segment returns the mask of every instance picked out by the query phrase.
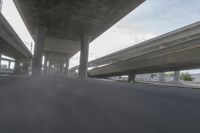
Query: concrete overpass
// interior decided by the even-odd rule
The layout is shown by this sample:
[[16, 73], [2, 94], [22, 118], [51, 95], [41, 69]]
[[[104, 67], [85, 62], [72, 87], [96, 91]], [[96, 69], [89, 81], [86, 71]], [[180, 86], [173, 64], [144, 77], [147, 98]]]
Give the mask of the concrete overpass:
[[[88, 72], [91, 77], [103, 77], [120, 75], [133, 74], [151, 73], [156, 72], [161, 72], [178, 70], [198, 68], [200, 67], [200, 55], [199, 57], [200, 49], [200, 21], [190, 25], [168, 33], [158, 37], [149, 40], [135, 45], [117, 52], [111, 54], [90, 62], [87, 65], [94, 68]], [[71, 69], [74, 70], [78, 68], [76, 67]]]
[[0, 53], [11, 57], [14, 58], [31, 58], [32, 56], [31, 52], [30, 51], [21, 40], [19, 37], [8, 22], [6, 20], [0, 12]]
[[[108, 0], [110, 1], [94, 0], [83, 1], [81, 0], [72, 1], [60, 0], [45, 0], [41, 1], [35, 0], [13, 0], [22, 17], [25, 23], [33, 37], [36, 43], [35, 54], [33, 61], [33, 75], [40, 75], [41, 71], [41, 63], [43, 54], [45, 55], [47, 64], [55, 64], [55, 59], [51, 60], [47, 58], [50, 52], [52, 57], [58, 53], [64, 55], [60, 61], [59, 60], [61, 68], [68, 63], [69, 58], [81, 50], [80, 62], [79, 75], [82, 77], [88, 76], [87, 75], [88, 47], [89, 43], [96, 38], [126, 15], [145, 0]], [[65, 67], [65, 70], [69, 69]], [[62, 60], [65, 58], [64, 62]], [[48, 65], [44, 67], [45, 69]]]
[[[83, 79], [79, 78], [75, 79], [58, 76], [29, 77], [23, 76], [1, 76], [0, 79], [0, 132], [13, 133], [19, 132], [26, 133], [57, 133], [61, 132], [80, 133], [131, 133], [135, 132], [140, 133], [155, 133], [159, 132], [176, 133], [199, 133], [200, 129], [199, 125], [200, 121], [199, 109], [200, 93], [197, 89], [140, 84], [130, 84], [118, 82], [110, 82], [87, 78]], [[55, 4], [61, 2], [61, 7], [67, 3], [70, 5], [78, 5], [73, 10], [80, 9], [82, 12], [71, 12], [74, 17], [77, 13], [82, 14], [84, 9], [87, 11], [88, 7], [81, 8], [80, 0], [74, 0], [70, 2], [69, 0], [59, 0], [55, 1], [49, 0], [36, 1], [30, 0], [20, 0], [21, 4], [26, 4], [27, 14], [31, 13], [37, 16], [39, 15], [41, 20], [45, 20], [51, 22], [52, 17], [44, 17], [47, 13], [52, 14], [56, 8], [61, 8]], [[49, 35], [49, 28], [47, 32], [45, 27], [37, 27], [35, 39], [36, 41], [36, 52], [34, 62], [34, 69], [39, 70], [41, 66], [41, 58], [43, 54], [50, 59], [49, 62], [57, 63], [66, 53], [55, 51], [46, 50], [49, 54], [44, 51], [42, 46], [47, 44], [45, 34]], [[116, 1], [112, 0], [106, 1], [87, 0], [92, 7], [98, 7], [92, 9], [96, 11], [105, 10], [106, 6], [100, 6], [99, 3], [109, 3], [112, 8], [105, 13], [105, 16], [111, 12], [115, 13], [115, 4], [119, 2], [122, 5], [128, 4], [127, 7], [132, 6], [127, 0], [120, 0]], [[82, 41], [81, 45], [84, 58], [81, 65], [87, 67], [87, 45], [82, 44], [88, 44], [85, 35], [81, 35]], [[26, 16], [38, 22], [39, 18], [31, 16]], [[64, 9], [62, 16], [68, 15]], [[44, 11], [38, 15], [38, 9]], [[53, 5], [51, 10], [46, 10]], [[61, 38], [59, 42], [64, 42]], [[57, 29], [61, 32], [63, 29]], [[42, 5], [47, 3], [47, 6]], [[58, 19], [62, 20], [62, 17]], [[68, 23], [73, 22], [67, 21]], [[65, 25], [72, 26], [67, 24]]]
[[8, 60], [4, 59], [1, 59], [1, 55], [5, 55], [13, 58], [14, 60], [15, 58], [15, 66], [16, 73], [19, 68], [20, 64], [21, 63], [26, 64], [27, 67], [30, 66], [31, 62], [32, 54], [31, 52], [25, 45], [16, 33], [11, 26], [0, 12], [0, 59], [6, 61]]

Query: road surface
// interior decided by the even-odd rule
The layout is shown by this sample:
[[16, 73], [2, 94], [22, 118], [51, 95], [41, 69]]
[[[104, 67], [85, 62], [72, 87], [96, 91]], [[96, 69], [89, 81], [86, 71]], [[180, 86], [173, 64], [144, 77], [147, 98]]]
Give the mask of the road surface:
[[200, 90], [196, 89], [164, 86], [145, 84], [140, 83], [132, 84], [109, 81], [103, 81], [91, 79], [73, 79], [61, 77], [46, 77], [40, 78], [36, 77], [32, 78], [28, 77], [21, 78], [13, 77], [2, 77], [0, 80], [0, 133], [200, 133]]

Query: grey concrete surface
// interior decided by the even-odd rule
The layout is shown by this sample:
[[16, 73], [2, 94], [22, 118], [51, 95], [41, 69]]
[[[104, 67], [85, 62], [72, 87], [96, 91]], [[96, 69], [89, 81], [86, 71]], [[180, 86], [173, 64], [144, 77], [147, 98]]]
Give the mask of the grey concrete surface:
[[80, 56], [80, 60], [79, 75], [81, 77], [87, 77], [87, 71], [88, 67], [87, 67], [89, 50], [90, 36], [86, 35], [82, 35], [81, 38], [81, 43]]
[[45, 27], [48, 29], [47, 35], [45, 39], [45, 51], [64, 52], [62, 53], [69, 54], [72, 56], [77, 53], [80, 49], [80, 34], [86, 34], [91, 36], [92, 41], [121, 19], [141, 4], [145, 0], [111, 0], [107, 1], [101, 0], [89, 0], [85, 1], [81, 0], [42, 0], [44, 1], [36, 0], [13, 0], [28, 29], [32, 36], [35, 34], [35, 29], [40, 26]]
[[31, 52], [25, 45], [14, 30], [2, 14], [0, 12], [0, 53], [13, 58], [23, 58], [27, 59], [32, 57], [32, 53]]
[[[58, 56], [61, 54], [65, 54], [71, 57], [81, 50], [80, 68], [79, 75], [82, 77], [86, 77], [87, 73], [88, 51], [89, 44], [88, 40], [84, 37], [85, 35], [90, 36], [92, 42], [95, 39], [129, 13], [142, 3], [145, 0], [111, 0], [107, 1], [97, 0], [89, 0], [85, 1], [79, 0], [50, 0], [46, 1], [34, 0], [14, 0], [14, 2], [31, 35], [32, 35], [35, 41], [35, 51], [32, 70], [33, 75], [41, 75], [41, 66], [42, 54], [45, 54], [47, 52], [53, 52], [57, 56], [55, 53], [59, 53]], [[60, 63], [52, 64], [57, 60], [53, 59], [53, 61], [49, 61], [49, 64], [53, 65], [57, 65], [61, 66]], [[45, 34], [40, 34], [41, 29], [45, 29]]]
[[[173, 47], [177, 45], [183, 45], [180, 43], [182, 43], [187, 40], [194, 40], [200, 36], [200, 22], [197, 22], [192, 24], [173, 31], [154, 38], [144, 41], [140, 43], [136, 44], [124, 49], [118, 51], [99, 58], [92, 61], [88, 62], [88, 66], [91, 67], [99, 67], [114, 63], [125, 60], [126, 59], [132, 58], [147, 54], [153, 52], [155, 57], [157, 49], [159, 51], [164, 49], [166, 48]], [[71, 68], [71, 70], [75, 70], [78, 69], [79, 66], [74, 66], [76, 67]], [[191, 43], [189, 47], [189, 44], [187, 47], [189, 48], [193, 46], [194, 47], [195, 45]], [[183, 47], [179, 47], [179, 49], [183, 49], [185, 47], [181, 46]], [[176, 49], [172, 49], [175, 51], [177, 51], [177, 47]], [[160, 52], [163, 54], [164, 54], [164, 52]]]
[[[88, 74], [92, 77], [106, 77], [123, 75], [127, 75], [131, 73], [140, 74], [147, 73], [151, 73], [171, 71], [179, 70], [196, 69], [200, 68], [200, 60], [199, 56], [200, 46], [200, 21], [173, 31], [157, 37], [137, 44], [119, 51], [110, 54], [95, 60], [89, 62], [87, 66], [93, 68], [88, 70]], [[75, 66], [69, 71], [75, 71], [79, 66]]]
[[47, 30], [46, 28], [42, 27], [36, 29], [35, 40], [34, 56], [33, 61], [32, 70], [32, 74], [35, 75], [41, 75], [42, 60], [44, 51], [44, 46], [45, 38]]
[[5, 133], [67, 133], [65, 132], [74, 133], [200, 133], [200, 90], [188, 88], [172, 87], [152, 85], [138, 83], [132, 84], [109, 81], [103, 81], [91, 79], [69, 79], [62, 77], [2, 77], [0, 79], [0, 132]]

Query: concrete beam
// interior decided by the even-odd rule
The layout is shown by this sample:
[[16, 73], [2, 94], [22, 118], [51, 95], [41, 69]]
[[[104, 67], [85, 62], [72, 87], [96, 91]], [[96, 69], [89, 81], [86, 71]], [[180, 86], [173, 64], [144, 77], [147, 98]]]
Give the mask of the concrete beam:
[[47, 29], [43, 27], [39, 27], [36, 29], [35, 42], [35, 46], [34, 55], [33, 62], [32, 75], [36, 76], [41, 75], [42, 59], [44, 49], [44, 45], [45, 37]]
[[80, 56], [80, 63], [79, 67], [80, 65], [79, 70], [79, 77], [83, 77], [83, 78], [87, 77], [87, 68], [88, 58], [89, 48], [89, 44], [90, 36], [88, 35], [81, 35], [80, 37], [81, 41]]

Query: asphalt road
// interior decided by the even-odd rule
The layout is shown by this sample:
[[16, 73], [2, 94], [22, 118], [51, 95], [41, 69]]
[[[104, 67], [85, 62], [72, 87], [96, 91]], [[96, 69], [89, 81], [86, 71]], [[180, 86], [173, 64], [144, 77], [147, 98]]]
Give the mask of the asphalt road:
[[5, 77], [0, 79], [0, 133], [200, 133], [200, 90], [188, 88], [171, 87], [145, 84], [138, 83], [134, 84], [123, 83], [108, 81], [76, 79], [68, 79], [60, 77], [49, 78], [45, 77], [41, 78], [23, 78]]

